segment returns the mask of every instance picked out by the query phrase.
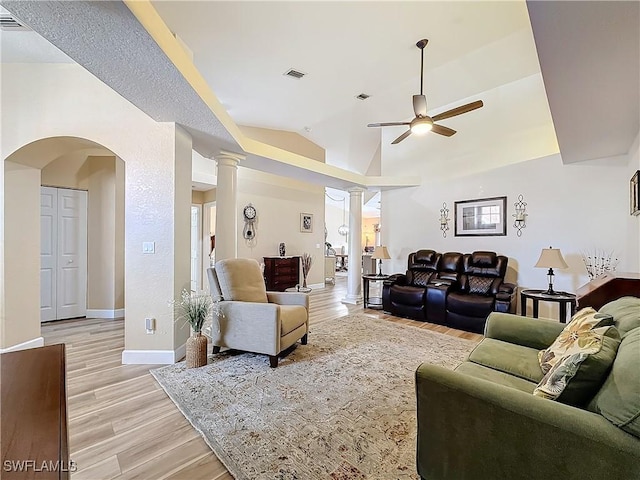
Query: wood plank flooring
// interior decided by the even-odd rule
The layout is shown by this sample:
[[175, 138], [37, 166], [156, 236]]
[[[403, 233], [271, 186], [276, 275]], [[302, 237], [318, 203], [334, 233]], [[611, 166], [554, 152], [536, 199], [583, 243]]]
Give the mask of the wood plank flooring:
[[[72, 480], [105, 480], [109, 479], [172, 480], [229, 480], [233, 478], [149, 373], [150, 365], [121, 365], [121, 354], [124, 347], [124, 320], [81, 319], [43, 324], [42, 331], [46, 344], [65, 343], [67, 351], [69, 438], [71, 459], [77, 463], [78, 471], [72, 474]], [[364, 311], [362, 306], [345, 305], [339, 302], [346, 295], [346, 277], [337, 277], [336, 285], [314, 290], [311, 294], [310, 322], [311, 338], [314, 325], [352, 313]], [[408, 324], [454, 336], [480, 341], [482, 336], [441, 326], [394, 317], [376, 310], [366, 309], [365, 314], [393, 322]]]

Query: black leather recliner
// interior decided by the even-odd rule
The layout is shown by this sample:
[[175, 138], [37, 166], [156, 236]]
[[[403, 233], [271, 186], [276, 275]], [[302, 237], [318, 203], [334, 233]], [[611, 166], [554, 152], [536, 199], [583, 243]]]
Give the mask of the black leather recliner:
[[515, 313], [516, 305], [516, 286], [504, 282], [508, 261], [507, 257], [498, 255], [494, 252], [478, 251], [471, 254], [463, 254], [456, 252], [438, 253], [432, 250], [420, 250], [409, 255], [407, 273], [393, 275], [383, 284], [383, 309], [391, 314], [445, 325], [456, 328], [479, 333], [483, 332], [486, 319], [491, 311]]
[[499, 311], [509, 313], [514, 313], [516, 304], [515, 293], [515, 286], [504, 282], [504, 278], [507, 268], [508, 258], [492, 252], [480, 251], [470, 254], [465, 254], [463, 260], [463, 271], [459, 278], [459, 287], [448, 294], [446, 299], [447, 323], [452, 327], [472, 331], [478, 333], [483, 333], [487, 316], [493, 311]]
[[420, 250], [409, 255], [406, 274], [395, 274], [383, 283], [383, 309], [395, 315], [425, 320], [425, 297], [426, 287], [438, 271], [441, 254], [431, 250]]

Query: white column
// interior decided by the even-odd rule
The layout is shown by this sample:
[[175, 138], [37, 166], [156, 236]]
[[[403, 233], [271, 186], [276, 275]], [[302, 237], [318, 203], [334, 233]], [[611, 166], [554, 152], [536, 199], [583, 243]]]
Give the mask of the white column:
[[362, 196], [364, 189], [359, 187], [355, 187], [348, 190], [350, 195], [349, 224], [348, 263], [347, 295], [341, 303], [352, 304], [358, 304], [362, 303], [362, 280], [361, 276], [362, 254], [361, 242], [362, 222]]
[[237, 257], [237, 168], [238, 164], [244, 157], [238, 154], [222, 151], [215, 158], [217, 165], [216, 215], [216, 236], [215, 261]]

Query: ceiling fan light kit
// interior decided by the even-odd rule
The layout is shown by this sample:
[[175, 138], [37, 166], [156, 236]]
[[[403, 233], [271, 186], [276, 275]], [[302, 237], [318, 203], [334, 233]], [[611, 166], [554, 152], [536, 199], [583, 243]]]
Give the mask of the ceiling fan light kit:
[[421, 51], [420, 88], [420, 95], [413, 95], [413, 106], [415, 117], [409, 122], [388, 122], [368, 124], [367, 127], [403, 126], [407, 126], [410, 128], [393, 141], [392, 144], [397, 144], [412, 134], [421, 135], [431, 131], [440, 135], [449, 137], [457, 133], [453, 129], [434, 123], [434, 122], [466, 113], [479, 108], [483, 107], [483, 102], [480, 100], [448, 110], [432, 117], [427, 114], [427, 104], [426, 97], [423, 93], [424, 59], [424, 49], [428, 42], [428, 39], [421, 39], [415, 44]]

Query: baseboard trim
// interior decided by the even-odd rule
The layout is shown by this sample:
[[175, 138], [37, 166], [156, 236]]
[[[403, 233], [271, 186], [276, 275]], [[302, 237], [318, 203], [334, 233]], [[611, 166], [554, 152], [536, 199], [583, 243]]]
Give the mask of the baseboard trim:
[[34, 339], [2, 349], [0, 349], [0, 353], [4, 353], [22, 350], [40, 347], [44, 346], [44, 338], [41, 336]]
[[318, 283], [314, 284], [309, 284], [308, 287], [312, 289], [318, 289], [323, 288], [325, 287], [325, 283]]
[[186, 355], [186, 343], [177, 348], [176, 350], [124, 350], [122, 353], [122, 364], [173, 364], [183, 359]]
[[86, 317], [89, 318], [112, 319], [120, 318], [124, 318], [125, 314], [125, 309], [124, 308], [120, 309], [86, 309]]

